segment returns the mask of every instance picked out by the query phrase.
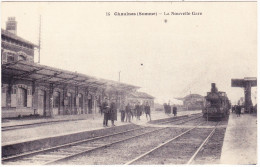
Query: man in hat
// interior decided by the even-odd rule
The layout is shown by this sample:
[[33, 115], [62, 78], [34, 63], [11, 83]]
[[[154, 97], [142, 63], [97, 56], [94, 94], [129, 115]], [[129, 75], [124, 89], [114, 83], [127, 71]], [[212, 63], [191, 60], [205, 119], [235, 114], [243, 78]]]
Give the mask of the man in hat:
[[144, 109], [145, 111], [146, 117], [148, 121], [148, 117], [147, 116], [149, 116], [151, 122], [151, 114], [150, 107], [147, 101], [146, 104], [146, 105]]
[[141, 110], [141, 106], [139, 105], [140, 103], [139, 101], [135, 107], [136, 112], [137, 116], [137, 119], [140, 120], [141, 113], [142, 111]]
[[131, 107], [129, 103], [128, 103], [126, 107], [125, 106], [126, 116], [126, 122], [131, 122]]
[[177, 114], [177, 108], [174, 104], [172, 111], [173, 109], [173, 113], [175, 117]]
[[117, 120], [117, 108], [115, 103], [113, 99], [110, 105], [109, 119], [111, 120], [112, 126], [115, 126], [114, 121]]
[[125, 118], [125, 108], [124, 101], [122, 101], [122, 103], [120, 105], [121, 118], [121, 122], [124, 122]]
[[106, 97], [105, 100], [102, 104], [102, 111], [104, 114], [103, 126], [106, 127], [108, 126], [108, 122], [109, 110], [108, 100]]

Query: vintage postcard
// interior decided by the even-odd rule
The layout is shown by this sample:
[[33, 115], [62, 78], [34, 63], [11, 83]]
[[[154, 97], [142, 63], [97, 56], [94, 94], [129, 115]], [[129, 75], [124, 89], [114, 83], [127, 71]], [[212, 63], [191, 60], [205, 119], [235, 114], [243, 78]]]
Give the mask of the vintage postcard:
[[131, 2], [102, 2], [98, 1], [86, 2], [50, 2], [10, 2], [1, 2], [1, 117], [2, 165], [58, 165], [62, 164], [71, 165], [211, 165], [219, 164], [246, 165], [257, 165], [257, 1], [252, 1], [162, 2], [155, 1]]

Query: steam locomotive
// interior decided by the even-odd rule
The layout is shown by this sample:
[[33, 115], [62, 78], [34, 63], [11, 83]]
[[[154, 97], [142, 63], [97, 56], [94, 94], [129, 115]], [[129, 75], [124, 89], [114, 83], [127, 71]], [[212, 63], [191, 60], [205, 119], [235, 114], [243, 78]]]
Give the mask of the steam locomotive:
[[229, 115], [229, 111], [231, 107], [230, 101], [229, 100], [225, 92], [218, 91], [218, 90], [216, 87], [215, 83], [212, 83], [211, 86], [211, 92], [207, 92], [207, 96], [205, 97], [206, 101], [206, 103], [202, 111], [203, 115], [203, 117], [208, 118], [223, 118], [228, 116]]

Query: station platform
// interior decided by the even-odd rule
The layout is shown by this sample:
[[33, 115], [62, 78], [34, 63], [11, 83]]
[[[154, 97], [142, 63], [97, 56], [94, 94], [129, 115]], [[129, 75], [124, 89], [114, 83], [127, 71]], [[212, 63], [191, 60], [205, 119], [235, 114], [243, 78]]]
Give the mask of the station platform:
[[257, 164], [257, 117], [256, 115], [248, 114], [243, 114], [242, 113], [240, 117], [237, 117], [235, 113], [231, 113], [229, 117], [229, 120], [225, 135], [224, 140], [220, 162], [221, 164], [234, 165], [248, 165]]
[[[44, 124], [31, 127], [18, 129], [7, 131], [2, 131], [2, 145], [9, 145], [14, 143], [18, 143], [33, 140], [37, 140], [42, 138], [46, 138], [64, 135], [67, 135], [73, 133], [79, 133], [85, 131], [90, 131], [100, 129], [104, 129], [103, 124], [103, 116], [100, 114], [86, 114], [82, 115], [71, 115], [57, 116], [53, 118], [44, 119], [24, 120], [11, 120], [8, 122], [3, 122], [1, 127], [20, 125], [25, 125], [29, 124], [47, 122], [51, 122], [48, 124]], [[151, 116], [153, 121], [154, 120], [168, 118], [173, 116], [172, 114], [168, 115], [161, 111], [152, 111]], [[133, 118], [132, 123], [140, 125], [145, 124], [149, 121], [146, 118], [145, 114], [143, 114], [140, 121]], [[178, 111], [178, 116], [190, 114], [199, 113], [202, 111]], [[122, 122], [120, 120], [120, 112], [117, 115], [117, 121], [115, 121], [115, 125], [118, 126], [129, 124], [130, 123]], [[107, 125], [111, 126], [111, 121], [109, 121]]]

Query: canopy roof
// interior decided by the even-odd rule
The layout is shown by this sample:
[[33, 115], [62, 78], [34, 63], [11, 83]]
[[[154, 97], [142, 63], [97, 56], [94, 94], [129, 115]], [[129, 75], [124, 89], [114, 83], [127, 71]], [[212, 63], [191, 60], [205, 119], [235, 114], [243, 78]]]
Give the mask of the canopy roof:
[[257, 86], [257, 78], [255, 77], [246, 77], [243, 79], [232, 79], [231, 82], [231, 86], [234, 87], [245, 87], [246, 85], [246, 83], [251, 83], [249, 84], [253, 87]]
[[144, 92], [132, 92], [130, 95], [130, 97], [135, 98], [139, 98], [150, 99], [154, 99], [154, 97]]
[[128, 90], [140, 88], [140, 87], [127, 84], [110, 80], [102, 79], [75, 72], [72, 72], [55, 68], [26, 61], [20, 60], [19, 61], [8, 63], [2, 64], [2, 77], [11, 77], [15, 79], [23, 79], [44, 83], [51, 83], [55, 85], [60, 85], [65, 84], [77, 86], [82, 87], [90, 87], [107, 89], [124, 90]]

